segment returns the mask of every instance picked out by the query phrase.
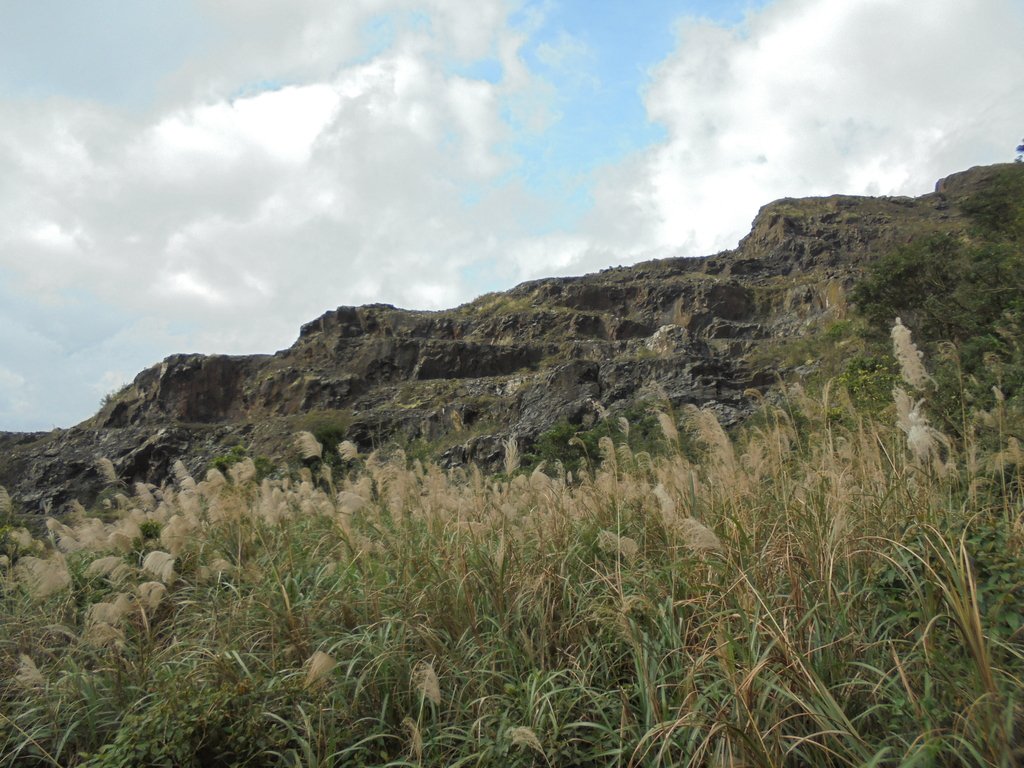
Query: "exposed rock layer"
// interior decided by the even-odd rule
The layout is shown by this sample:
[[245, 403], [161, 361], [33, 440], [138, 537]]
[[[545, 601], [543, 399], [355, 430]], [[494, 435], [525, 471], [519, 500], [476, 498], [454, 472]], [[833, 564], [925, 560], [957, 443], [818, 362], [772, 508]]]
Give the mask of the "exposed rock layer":
[[272, 355], [230, 356], [176, 355], [144, 371], [93, 418], [71, 429], [35, 434], [0, 433], [0, 480], [27, 510], [58, 509], [75, 496], [89, 501], [102, 486], [96, 458], [109, 457], [124, 482], [162, 482], [176, 457], [199, 471], [214, 457], [240, 442], [253, 453], [284, 459], [292, 431], [313, 425], [332, 427], [366, 448], [391, 440], [432, 442], [443, 462], [496, 464], [501, 458], [500, 440], [512, 434], [525, 446], [560, 419], [584, 424], [656, 393], [674, 403], [713, 404], [727, 422], [750, 412], [745, 390], [766, 388], [776, 379], [777, 365], [754, 364], [773, 343], [843, 314], [846, 292], [871, 260], [901, 244], [930, 233], [963, 230], [959, 201], [985, 185], [994, 167], [976, 168], [940, 181], [935, 192], [915, 199], [836, 197], [776, 201], [761, 209], [750, 233], [736, 249], [705, 258], [675, 258], [610, 269], [585, 277], [540, 279], [441, 313], [408, 311], [385, 305], [339, 307], [304, 325], [292, 347]]

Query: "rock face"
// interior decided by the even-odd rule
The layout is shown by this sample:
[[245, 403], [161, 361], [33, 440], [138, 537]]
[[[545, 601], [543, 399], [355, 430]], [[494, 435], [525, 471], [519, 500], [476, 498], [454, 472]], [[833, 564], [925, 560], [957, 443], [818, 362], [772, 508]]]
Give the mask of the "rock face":
[[939, 181], [936, 192], [915, 199], [835, 197], [777, 201], [762, 208], [749, 235], [733, 250], [702, 258], [675, 258], [610, 269], [586, 277], [541, 279], [441, 312], [408, 311], [385, 305], [337, 308], [304, 325], [292, 347], [272, 355], [230, 356], [175, 355], [142, 372], [91, 419], [71, 429], [35, 434], [0, 433], [0, 481], [27, 510], [58, 510], [74, 497], [89, 502], [103, 485], [95, 461], [105, 455], [125, 482], [163, 482], [178, 457], [196, 472], [237, 444], [274, 460], [286, 457], [294, 430], [327, 427], [368, 449], [392, 439], [430, 443], [443, 463], [500, 463], [500, 440], [513, 435], [524, 448], [559, 420], [587, 425], [606, 411], [614, 413], [655, 392], [675, 404], [713, 404], [725, 420], [741, 419], [752, 407], [743, 392], [768, 387], [780, 372], [777, 365], [760, 363], [773, 342], [806, 332], [808, 327], [842, 317], [846, 292], [872, 259], [919, 236], [964, 229], [959, 202], [982, 187], [997, 167], [984, 166]]

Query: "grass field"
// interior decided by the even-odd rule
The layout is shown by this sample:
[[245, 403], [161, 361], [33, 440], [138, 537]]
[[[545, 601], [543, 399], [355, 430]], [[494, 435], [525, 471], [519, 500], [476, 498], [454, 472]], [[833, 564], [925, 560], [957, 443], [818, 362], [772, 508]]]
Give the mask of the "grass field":
[[1011, 437], [986, 454], [942, 440], [910, 402], [868, 420], [829, 387], [813, 399], [794, 387], [769, 404], [737, 435], [727, 436], [707, 411], [659, 412], [665, 439], [653, 456], [603, 439], [590, 467], [572, 478], [553, 465], [522, 472], [510, 444], [507, 473], [445, 472], [395, 455], [347, 456], [344, 473], [317, 462], [282, 479], [258, 480], [248, 459], [197, 482], [183, 470], [164, 488], [111, 486], [112, 509], [50, 526], [42, 542], [10, 526], [6, 531], [0, 618], [0, 764], [14, 766], [272, 765], [289, 766], [703, 766], [1016, 765], [1024, 760], [1024, 511], [1021, 500], [1024, 453]]

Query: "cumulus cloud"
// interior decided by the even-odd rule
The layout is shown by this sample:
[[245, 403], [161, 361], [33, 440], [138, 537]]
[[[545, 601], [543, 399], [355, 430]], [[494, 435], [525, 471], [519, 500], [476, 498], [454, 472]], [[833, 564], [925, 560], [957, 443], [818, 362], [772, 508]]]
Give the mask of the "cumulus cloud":
[[776, 0], [735, 28], [683, 18], [675, 51], [652, 72], [643, 97], [649, 119], [663, 128], [664, 140], [593, 174], [590, 212], [573, 231], [556, 231], [560, 213], [516, 176], [533, 139], [542, 148], [544, 132], [559, 116], [558, 88], [595, 89], [580, 73], [593, 51], [567, 33], [535, 51], [551, 82], [529, 68], [521, 51], [545, 19], [535, 4], [519, 10], [502, 0], [302, 0], [291, 2], [201, 0], [223, 37], [165, 79], [153, 104], [141, 112], [70, 98], [0, 100], [0, 397], [0, 428], [66, 425], [91, 413], [99, 390], [116, 385], [120, 371], [133, 371], [175, 351], [267, 352], [289, 344], [301, 323], [338, 304], [383, 301], [421, 308], [448, 307], [484, 291], [541, 275], [580, 272], [654, 256], [708, 253], [736, 243], [760, 205], [781, 195], [924, 192], [939, 176], [969, 165], [1007, 159], [1024, 121], [1018, 99], [1024, 67], [1024, 12], [1014, 0], [977, 0], [967, 11], [959, 0]]
[[1024, 78], [1024, 8], [1013, 0], [979, 0], [967, 6], [958, 0], [779, 0], [732, 30], [697, 21], [679, 23], [677, 50], [655, 70], [645, 98], [649, 116], [667, 129], [668, 140], [645, 156], [632, 191], [644, 200], [654, 226], [653, 239], [697, 254], [731, 246], [743, 235], [759, 205], [782, 196], [825, 194], [919, 194], [929, 190], [940, 175], [972, 165], [1008, 159], [1007, 147], [1024, 119], [1019, 94]]
[[[91, 412], [95, 390], [64, 398], [38, 369], [50, 364], [102, 388], [112, 381], [107, 371], [145, 365], [172, 351], [267, 351], [290, 343], [300, 323], [337, 304], [383, 300], [418, 307], [449, 306], [472, 295], [462, 271], [494, 252], [477, 246], [489, 231], [506, 229], [516, 212], [494, 201], [496, 183], [516, 162], [503, 148], [512, 135], [542, 127], [546, 88], [519, 60], [524, 33], [508, 24], [509, 8], [500, 0], [398, 0], [337, 3], [309, 0], [295, 3], [209, 3], [209, 10], [239, 43], [214, 48], [168, 79], [164, 101], [147, 114], [130, 114], [99, 103], [57, 99], [0, 103], [0, 288], [22, 300], [19, 324], [9, 323], [0, 342], [0, 359], [11, 360], [29, 334], [42, 337], [53, 354], [17, 355], [19, 368], [0, 382], [9, 393], [18, 387], [17, 413], [53, 404], [40, 423], [68, 422]], [[115, 327], [85, 320], [75, 339], [45, 318], [71, 316], [82, 305], [120, 310]], [[497, 80], [460, 74], [469, 63], [490, 58], [501, 66]], [[5, 426], [26, 426], [11, 407], [4, 410]], [[138, 352], [149, 338], [147, 358]]]
[[574, 237], [556, 235], [510, 246], [521, 277], [535, 277], [548, 271], [566, 274], [666, 255], [704, 255], [737, 245], [761, 205], [781, 197], [835, 194], [916, 195], [930, 191], [939, 177], [975, 165], [1006, 161], [1024, 120], [1019, 94], [1024, 83], [1024, 8], [1014, 0], [979, 0], [968, 7], [958, 0], [777, 0], [746, 16], [745, 23], [727, 28], [698, 17], [678, 21], [676, 49], [652, 71], [644, 96], [648, 119], [665, 129], [665, 140], [597, 172], [592, 189], [593, 207]]

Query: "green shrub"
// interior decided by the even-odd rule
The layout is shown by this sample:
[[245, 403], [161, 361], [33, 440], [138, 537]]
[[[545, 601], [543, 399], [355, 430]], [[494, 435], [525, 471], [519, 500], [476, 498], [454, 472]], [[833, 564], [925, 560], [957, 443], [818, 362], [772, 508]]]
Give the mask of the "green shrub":
[[835, 381], [849, 393], [855, 406], [872, 414], [878, 413], [892, 402], [892, 390], [899, 380], [898, 366], [891, 356], [874, 357], [858, 355], [848, 362], [844, 371]]
[[243, 444], [237, 444], [231, 448], [229, 452], [216, 457], [210, 462], [210, 468], [216, 469], [224, 474], [234, 465], [241, 461], [247, 456], [247, 452]]
[[[237, 444], [231, 448], [229, 452], [216, 457], [211, 461], [209, 467], [226, 474], [231, 467], [248, 457], [248, 451], [243, 444]], [[271, 475], [276, 468], [266, 456], [257, 456], [252, 459], [256, 470], [256, 479], [261, 480]]]
[[990, 408], [995, 404], [994, 387], [1005, 400], [1012, 431], [1020, 432], [1024, 421], [1024, 346], [1021, 341], [1024, 336], [1024, 168], [1000, 174], [992, 185], [967, 200], [962, 206], [975, 226], [969, 237], [947, 234], [925, 238], [897, 249], [875, 262], [852, 293], [853, 302], [872, 327], [876, 340], [884, 339], [897, 316], [902, 319], [925, 354], [937, 387], [927, 400], [932, 411], [942, 419], [944, 429], [966, 436], [971, 427], [964, 421], [965, 409]]
[[854, 327], [853, 321], [849, 320], [839, 320], [830, 324], [826, 329], [823, 336], [826, 340], [834, 343], [848, 337], [853, 333]]
[[[523, 457], [524, 468], [531, 468], [544, 461], [550, 470], [559, 462], [566, 471], [577, 472], [583, 468], [595, 468], [601, 463], [600, 440], [605, 437], [611, 438], [616, 446], [625, 444], [635, 453], [644, 452], [654, 456], [664, 454], [669, 448], [655, 413], [656, 408], [645, 402], [640, 402], [630, 406], [621, 415], [629, 424], [628, 434], [621, 428], [618, 417], [609, 417], [588, 428], [572, 424], [564, 419], [540, 435], [529, 453]], [[689, 448], [689, 436], [685, 430], [680, 430], [680, 437], [684, 450]]]
[[154, 520], [146, 520], [140, 524], [139, 528], [142, 534], [143, 540], [159, 539], [161, 533], [162, 527], [160, 523]]

